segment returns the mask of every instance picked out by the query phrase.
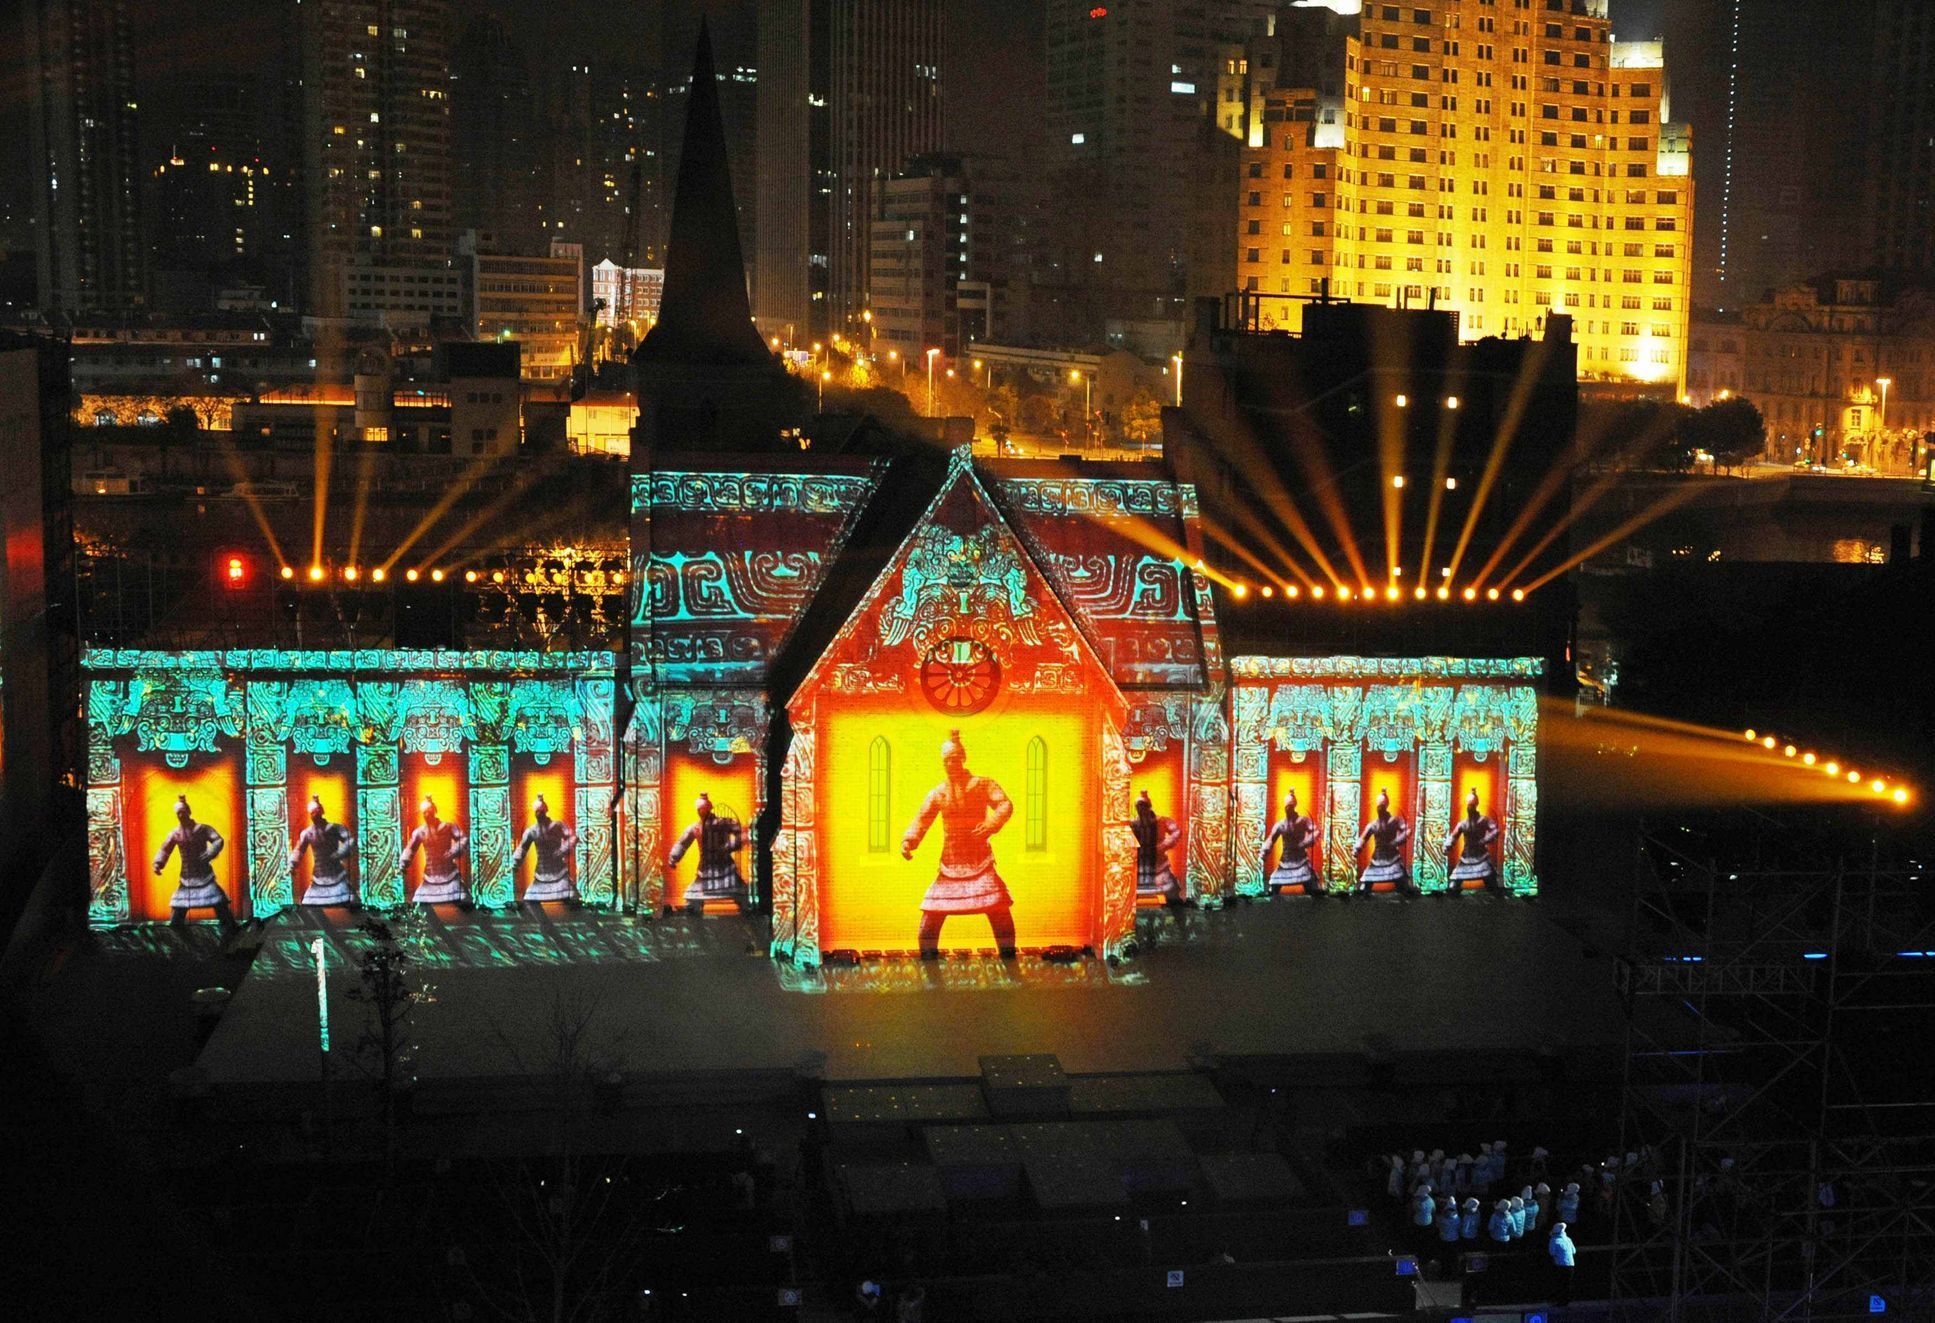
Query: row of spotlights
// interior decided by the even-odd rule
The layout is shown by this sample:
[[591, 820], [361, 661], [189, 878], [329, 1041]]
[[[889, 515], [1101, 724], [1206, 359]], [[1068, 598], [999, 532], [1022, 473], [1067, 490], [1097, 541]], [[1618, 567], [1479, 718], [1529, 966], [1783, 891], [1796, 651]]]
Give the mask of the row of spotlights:
[[[463, 571], [463, 581], [468, 584], [476, 584], [486, 580], [495, 585], [504, 585], [508, 578], [503, 570], [494, 570], [487, 573], [473, 569]], [[442, 583], [447, 576], [443, 568], [432, 568], [426, 571], [411, 567], [404, 572], [405, 581], [415, 583], [426, 577], [433, 583]], [[320, 583], [331, 577], [331, 571], [320, 565], [311, 565], [304, 574], [307, 580], [314, 583]], [[334, 573], [344, 581], [354, 583], [364, 576], [364, 572], [355, 565], [343, 566]], [[368, 569], [367, 577], [372, 583], [384, 583], [388, 577], [388, 571], [381, 566]], [[280, 578], [291, 582], [299, 576], [294, 566], [285, 565], [280, 568]], [[613, 583], [623, 584], [625, 577], [622, 571], [612, 576]], [[231, 579], [238, 579], [242, 576], [232, 566], [229, 572]]]
[[[1295, 584], [1283, 585], [1282, 594], [1286, 599], [1297, 600], [1307, 593], [1312, 600], [1321, 601], [1332, 595], [1338, 603], [1347, 603], [1353, 600], [1399, 602], [1405, 595], [1396, 584], [1387, 585], [1382, 591], [1367, 585], [1355, 591], [1347, 585], [1339, 585], [1332, 591], [1318, 584], [1305, 589]], [[1440, 601], [1452, 600], [1453, 592], [1449, 586], [1441, 584], [1434, 592], [1419, 585], [1409, 593], [1414, 600], [1423, 601], [1433, 598]], [[1508, 595], [1496, 586], [1483, 590], [1485, 601], [1496, 602], [1505, 597], [1516, 603], [1525, 601], [1526, 591], [1520, 588], [1511, 589]], [[1239, 600], [1245, 599], [1252, 590], [1249, 584], [1239, 580], [1231, 585], [1231, 594]], [[1456, 595], [1466, 603], [1476, 602], [1481, 594], [1475, 586], [1467, 586]], [[1263, 598], [1272, 599], [1278, 595], [1278, 588], [1265, 584], [1258, 591]]]
[[[1786, 758], [1795, 760], [1802, 765], [1819, 770], [1831, 778], [1844, 779], [1848, 784], [1859, 786], [1864, 778], [1858, 770], [1844, 769], [1837, 760], [1822, 760], [1814, 751], [1804, 751], [1797, 745], [1790, 743], [1784, 744], [1774, 736], [1750, 728], [1743, 733], [1750, 743], [1756, 743], [1769, 752], [1778, 751]], [[1876, 777], [1868, 780], [1868, 787], [1873, 794], [1888, 798], [1898, 805], [1905, 805], [1910, 797], [1907, 787], [1893, 786], [1883, 778]]]

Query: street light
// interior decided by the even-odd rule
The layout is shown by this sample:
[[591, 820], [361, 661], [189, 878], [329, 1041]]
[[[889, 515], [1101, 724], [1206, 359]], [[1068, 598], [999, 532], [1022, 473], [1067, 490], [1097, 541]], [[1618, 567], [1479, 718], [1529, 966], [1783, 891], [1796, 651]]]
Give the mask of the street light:
[[819, 400], [818, 411], [824, 413], [824, 396], [825, 384], [830, 378], [831, 374], [830, 370], [823, 369], [819, 376], [819, 387], [818, 394]]
[[1892, 383], [1892, 377], [1881, 376], [1876, 378], [1876, 384], [1880, 387], [1881, 395], [1876, 427], [1877, 441], [1871, 460], [1879, 458], [1881, 439], [1885, 433], [1885, 420], [1888, 390]]
[[1182, 389], [1183, 355], [1178, 352], [1171, 355], [1175, 378], [1174, 387], [1175, 404], [1179, 409], [1182, 404]]
[[934, 387], [934, 365], [941, 352], [938, 348], [930, 347], [925, 350], [927, 373], [927, 412], [930, 417], [934, 415], [935, 410]]
[[1092, 386], [1092, 376], [1085, 374], [1078, 369], [1071, 369], [1070, 378], [1071, 382], [1080, 381], [1084, 387], [1084, 449], [1091, 445], [1090, 424], [1090, 406]]

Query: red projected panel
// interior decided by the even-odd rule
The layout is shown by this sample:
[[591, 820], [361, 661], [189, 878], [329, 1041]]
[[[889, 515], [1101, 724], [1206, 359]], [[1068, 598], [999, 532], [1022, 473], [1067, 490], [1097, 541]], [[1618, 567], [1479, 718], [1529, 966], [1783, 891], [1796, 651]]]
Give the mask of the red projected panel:
[[[1501, 759], [1494, 753], [1481, 762], [1470, 754], [1460, 753], [1455, 761], [1449, 822], [1430, 824], [1428, 836], [1432, 850], [1441, 846], [1454, 825], [1464, 818], [1466, 798], [1474, 790], [1478, 792], [1481, 813], [1502, 826], [1509, 821], [1511, 806], [1507, 801], [1501, 774]], [[1483, 890], [1483, 879], [1466, 879], [1461, 889]]]
[[[910, 711], [898, 695], [878, 700], [850, 700], [825, 719], [818, 771], [821, 948], [894, 951], [915, 950], [925, 903], [940, 871], [943, 824], [936, 820], [910, 861], [901, 857], [902, 839], [927, 797], [945, 779], [939, 751], [951, 728], [960, 728], [970, 774], [997, 783], [1015, 811], [990, 841], [997, 872], [1009, 891], [1017, 946], [1088, 945], [1094, 940], [1101, 773], [1098, 716], [1084, 704], [1010, 703], [993, 715], [963, 718]], [[996, 945], [987, 916], [961, 912], [944, 919], [938, 944], [942, 950], [980, 951]]]
[[[758, 768], [752, 755], [736, 755], [723, 767], [711, 758], [675, 751], [666, 757], [665, 792], [662, 801], [661, 841], [666, 854], [697, 818], [693, 805], [701, 792], [709, 796], [715, 815], [740, 821], [747, 843], [736, 855], [741, 877], [750, 884], [753, 864], [750, 842], [752, 817], [756, 800]], [[695, 877], [701, 852], [693, 847], [678, 864], [665, 872], [665, 905], [676, 909], [684, 905], [685, 891]], [[717, 901], [708, 903], [731, 909], [735, 907]]]
[[[197, 757], [188, 768], [174, 769], [154, 754], [124, 755], [124, 805], [129, 891], [129, 918], [136, 920], [165, 920], [171, 917], [169, 902], [179, 883], [179, 855], [171, 856], [161, 876], [153, 872], [153, 859], [177, 824], [175, 809], [177, 797], [186, 794], [196, 821], [214, 827], [226, 843], [212, 870], [238, 918], [247, 916], [248, 899], [242, 877], [248, 842], [244, 824], [239, 758], [229, 753], [212, 759]], [[191, 915], [198, 920], [210, 917], [210, 911], [200, 910]]]
[[[1270, 794], [1266, 806], [1264, 834], [1268, 832], [1283, 815], [1284, 800], [1293, 791], [1298, 800], [1297, 813], [1321, 824], [1323, 811], [1325, 783], [1321, 754], [1308, 753], [1300, 763], [1287, 754], [1273, 754], [1271, 761]], [[1322, 880], [1324, 834], [1320, 829], [1307, 851], [1315, 876]], [[1266, 877], [1280, 856], [1281, 842], [1272, 847], [1264, 872]], [[1255, 849], [1261, 836], [1257, 840], [1237, 842], [1238, 847], [1245, 850]]]
[[[510, 793], [511, 850], [514, 858], [517, 842], [535, 821], [534, 805], [537, 797], [544, 796], [550, 816], [576, 833], [582, 829], [575, 819], [576, 811], [571, 760], [555, 755], [547, 766], [539, 766], [526, 755], [512, 759]], [[536, 867], [536, 856], [534, 850], [516, 871], [513, 881], [514, 894], [521, 900], [529, 887]]]
[[[349, 755], [338, 755], [338, 765], [318, 766], [313, 759], [298, 755], [290, 757], [287, 777], [289, 841], [291, 845], [309, 825], [308, 803], [312, 796], [320, 798], [329, 821], [347, 826], [354, 837], [356, 826], [353, 768], [341, 764]], [[294, 897], [300, 901], [311, 882], [312, 857], [306, 854], [295, 870], [291, 880]], [[362, 876], [362, 861], [352, 855], [349, 865], [349, 874], [353, 882]], [[406, 804], [406, 820], [410, 825], [405, 834], [414, 827], [414, 811]], [[440, 811], [450, 811], [440, 799]]]
[[[1364, 754], [1361, 787], [1361, 820], [1359, 829], [1375, 820], [1377, 799], [1380, 792], [1388, 793], [1390, 814], [1405, 819], [1412, 829], [1412, 840], [1400, 850], [1408, 868], [1414, 866], [1419, 846], [1419, 821], [1414, 752], [1405, 751], [1388, 761], [1380, 752]], [[1356, 865], [1360, 873], [1371, 855], [1371, 846], [1365, 845], [1357, 850]], [[1377, 892], [1396, 890], [1396, 883], [1375, 883], [1372, 889]]]
[[[422, 754], [407, 754], [400, 759], [401, 806], [404, 817], [401, 839], [406, 841], [420, 823], [420, 803], [426, 795], [435, 801], [439, 815], [444, 821], [458, 824], [468, 835], [476, 830], [470, 819], [464, 761], [459, 755], [445, 754], [433, 765]], [[423, 858], [420, 853], [411, 863], [405, 882], [408, 894], [413, 897], [421, 882]], [[472, 878], [467, 864], [465, 875], [467, 882]]]
[[[1132, 799], [1147, 791], [1156, 816], [1174, 819], [1182, 833], [1181, 842], [1169, 852], [1169, 864], [1178, 880], [1186, 884], [1189, 817], [1181, 749], [1173, 747], [1165, 752], [1148, 754], [1141, 763], [1134, 764], [1131, 773]], [[1158, 895], [1138, 895], [1139, 905], [1160, 906], [1164, 898]]]

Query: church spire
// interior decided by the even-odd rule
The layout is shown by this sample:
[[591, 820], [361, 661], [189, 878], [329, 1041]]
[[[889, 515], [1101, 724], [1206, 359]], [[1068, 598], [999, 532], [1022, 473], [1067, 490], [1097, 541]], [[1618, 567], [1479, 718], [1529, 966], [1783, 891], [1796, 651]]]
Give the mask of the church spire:
[[662, 363], [769, 366], [773, 358], [752, 322], [708, 25], [702, 17], [689, 92], [658, 321], [637, 350], [640, 361]]

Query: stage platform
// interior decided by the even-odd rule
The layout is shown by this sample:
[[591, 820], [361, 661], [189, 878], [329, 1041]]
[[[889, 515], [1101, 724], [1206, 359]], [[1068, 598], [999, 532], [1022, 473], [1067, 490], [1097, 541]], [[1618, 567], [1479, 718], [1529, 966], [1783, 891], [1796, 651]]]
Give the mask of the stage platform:
[[[1330, 1064], [1341, 1073], [1407, 1061], [1473, 1064], [1509, 1056], [1617, 1059], [1623, 1027], [1607, 957], [1589, 954], [1533, 902], [1462, 899], [1319, 901], [1296, 897], [1208, 912], [1142, 914], [1137, 956], [1114, 967], [1093, 958], [1057, 965], [1036, 955], [871, 960], [846, 968], [803, 970], [769, 959], [763, 918], [681, 916], [652, 921], [556, 906], [499, 915], [440, 908], [419, 925], [417, 973], [434, 991], [411, 1022], [421, 1081], [502, 1080], [528, 1075], [548, 1056], [554, 1005], [584, 1007], [596, 1017], [586, 1041], [630, 1079], [690, 1080], [750, 1073], [833, 1081], [954, 1080], [978, 1076], [983, 1055], [1054, 1054], [1069, 1074], [1175, 1071], [1236, 1062]], [[331, 1032], [340, 1059], [360, 1037], [368, 1006], [353, 999], [357, 915], [295, 910], [277, 917], [197, 1063], [215, 1087], [314, 1081], [318, 1070], [317, 991], [310, 942], [322, 936], [329, 954]]]

